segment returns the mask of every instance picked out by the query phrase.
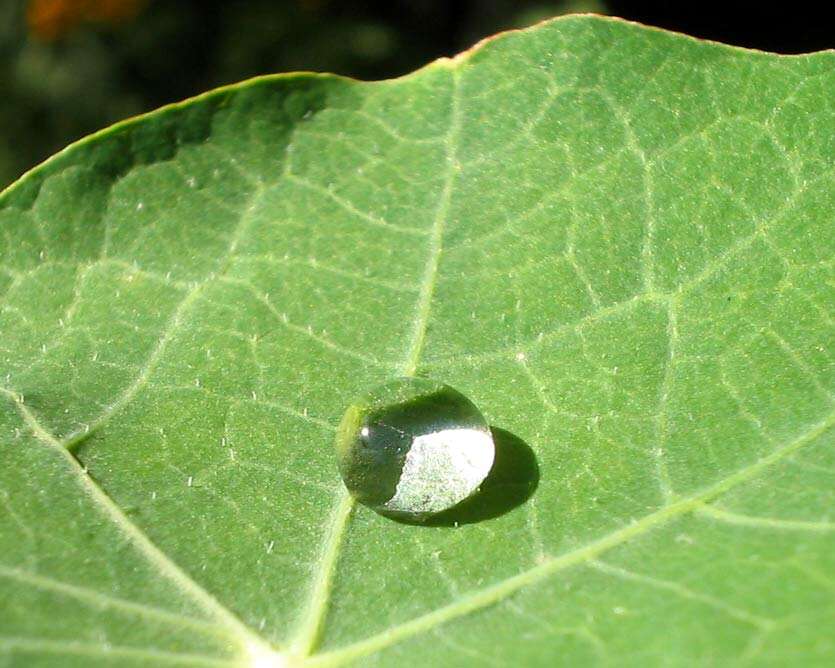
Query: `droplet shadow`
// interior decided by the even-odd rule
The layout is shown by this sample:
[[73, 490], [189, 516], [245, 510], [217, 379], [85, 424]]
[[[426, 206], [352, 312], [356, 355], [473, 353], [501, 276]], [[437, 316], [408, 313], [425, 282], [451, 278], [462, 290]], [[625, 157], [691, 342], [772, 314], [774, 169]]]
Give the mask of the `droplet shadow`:
[[386, 516], [401, 523], [431, 527], [455, 527], [466, 524], [472, 524], [501, 516], [521, 505], [533, 495], [539, 483], [539, 467], [534, 452], [521, 438], [506, 430], [491, 425], [491, 429], [496, 449], [493, 467], [477, 493], [450, 509], [421, 521], [385, 512]]

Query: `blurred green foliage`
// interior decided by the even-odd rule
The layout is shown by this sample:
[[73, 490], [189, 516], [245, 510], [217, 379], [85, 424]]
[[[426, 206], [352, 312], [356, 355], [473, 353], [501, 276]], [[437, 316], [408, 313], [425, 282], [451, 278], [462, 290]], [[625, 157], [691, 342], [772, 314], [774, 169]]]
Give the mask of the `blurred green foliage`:
[[349, 0], [259, 0], [244, 2], [197, 0], [0, 0], [0, 159], [0, 188], [70, 142], [116, 121], [201, 92], [211, 88], [261, 74], [297, 70], [329, 71], [365, 79], [387, 78], [408, 72], [442, 55], [451, 55], [486, 35], [570, 11], [603, 11], [603, 3], [593, 0], [558, 1], [484, 0], [473, 3], [418, 0], [374, 3]]

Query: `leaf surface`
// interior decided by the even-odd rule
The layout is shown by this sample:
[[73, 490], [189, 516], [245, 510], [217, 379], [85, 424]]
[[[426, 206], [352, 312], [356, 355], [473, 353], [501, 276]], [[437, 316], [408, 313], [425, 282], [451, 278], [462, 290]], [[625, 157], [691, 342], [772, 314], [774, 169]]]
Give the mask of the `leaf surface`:
[[[835, 661], [835, 463], [833, 321], [835, 234], [835, 58], [831, 52], [790, 58], [734, 49], [611, 20], [574, 16], [508, 34], [400, 79], [372, 84], [307, 74], [266, 77], [232, 86], [115, 126], [75, 144], [17, 182], [0, 198], [0, 322], [2, 471], [0, 475], [0, 654], [7, 665], [474, 665], [830, 664]], [[332, 431], [349, 399], [380, 381], [408, 374], [430, 375], [467, 393], [494, 425], [525, 439], [539, 460], [540, 486], [528, 502], [495, 519], [456, 528], [406, 526], [352, 506], [336, 473]]]

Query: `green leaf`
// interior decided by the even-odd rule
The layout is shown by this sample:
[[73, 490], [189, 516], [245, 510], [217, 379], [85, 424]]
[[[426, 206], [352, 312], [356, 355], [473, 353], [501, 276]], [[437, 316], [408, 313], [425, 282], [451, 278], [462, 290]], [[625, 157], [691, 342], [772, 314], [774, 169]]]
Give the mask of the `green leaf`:
[[[259, 78], [133, 119], [81, 141], [22, 178], [2, 195], [2, 330], [0, 647], [6, 665], [411, 665], [831, 665], [835, 660], [835, 435], [834, 390], [835, 55], [787, 57], [744, 51], [602, 18], [574, 16], [510, 34], [391, 82], [368, 83], [304, 74]], [[350, 397], [381, 381], [414, 372], [449, 383], [473, 399], [493, 424], [524, 439], [537, 455], [541, 484], [529, 501], [500, 517], [455, 528], [407, 526], [352, 506], [336, 473], [332, 431]]]

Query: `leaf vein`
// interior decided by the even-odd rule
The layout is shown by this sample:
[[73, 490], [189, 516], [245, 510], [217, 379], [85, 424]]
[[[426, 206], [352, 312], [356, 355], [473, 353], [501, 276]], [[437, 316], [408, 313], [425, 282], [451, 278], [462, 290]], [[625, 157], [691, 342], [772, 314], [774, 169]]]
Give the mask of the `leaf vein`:
[[227, 634], [227, 629], [220, 625], [153, 606], [108, 595], [88, 587], [71, 584], [16, 568], [0, 565], [0, 578], [4, 578], [40, 589], [76, 599], [101, 608], [112, 608], [170, 624], [195, 629], [212, 635]]

